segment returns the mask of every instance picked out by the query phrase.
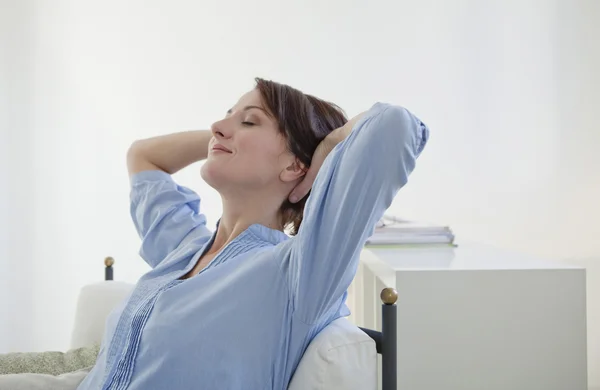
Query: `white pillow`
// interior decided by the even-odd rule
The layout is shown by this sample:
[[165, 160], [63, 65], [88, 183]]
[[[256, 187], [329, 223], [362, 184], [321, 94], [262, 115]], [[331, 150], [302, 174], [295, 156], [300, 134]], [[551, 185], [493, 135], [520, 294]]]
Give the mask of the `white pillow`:
[[84, 286], [80, 292], [77, 305], [74, 326], [71, 339], [71, 349], [89, 346], [95, 343], [100, 343], [103, 337], [106, 321], [111, 311], [130, 294], [133, 289], [134, 285], [129, 283], [114, 281], [105, 281]]
[[339, 318], [322, 330], [313, 340], [304, 354], [289, 385], [288, 390], [375, 390], [377, 386], [377, 354], [374, 341], [357, 327], [344, 318]]

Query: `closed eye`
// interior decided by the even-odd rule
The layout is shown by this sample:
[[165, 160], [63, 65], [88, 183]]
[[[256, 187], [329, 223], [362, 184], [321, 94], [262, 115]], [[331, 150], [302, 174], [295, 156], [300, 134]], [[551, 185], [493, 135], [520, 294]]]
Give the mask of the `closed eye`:
[[256, 124], [251, 122], [245, 121], [241, 123], [245, 126], [253, 126]]

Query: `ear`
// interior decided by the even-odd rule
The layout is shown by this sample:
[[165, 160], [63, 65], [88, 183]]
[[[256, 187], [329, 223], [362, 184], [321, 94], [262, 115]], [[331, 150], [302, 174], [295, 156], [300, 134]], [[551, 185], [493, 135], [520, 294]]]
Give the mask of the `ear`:
[[306, 173], [308, 169], [302, 162], [300, 162], [298, 158], [295, 158], [293, 162], [284, 169], [280, 174], [280, 179], [284, 182], [292, 182], [297, 180], [303, 177]]

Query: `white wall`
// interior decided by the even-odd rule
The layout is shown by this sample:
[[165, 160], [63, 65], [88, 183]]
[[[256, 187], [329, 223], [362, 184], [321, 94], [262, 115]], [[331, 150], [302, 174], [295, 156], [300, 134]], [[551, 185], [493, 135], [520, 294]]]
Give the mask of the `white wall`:
[[437, 106], [428, 104], [427, 110], [434, 130], [431, 145], [411, 185], [396, 199], [395, 210], [400, 213], [451, 224], [460, 236], [507, 246], [542, 255], [562, 258], [591, 257], [600, 253], [600, 225], [595, 222], [600, 219], [600, 155], [596, 152], [600, 143], [600, 131], [595, 111], [600, 99], [600, 48], [590, 37], [600, 37], [597, 20], [600, 15], [600, 3], [593, 1], [559, 2], [555, 7], [544, 1], [527, 1], [513, 7], [511, 3], [489, 6], [490, 2], [479, 2], [481, 9], [459, 10], [470, 21], [442, 11], [438, 22], [448, 19], [454, 23], [437, 44], [448, 47], [452, 54], [418, 73], [424, 78], [432, 66], [436, 75], [444, 72], [433, 87]]
[[28, 277], [34, 272], [36, 267], [32, 250], [34, 243], [32, 224], [32, 202], [36, 188], [32, 181], [33, 174], [31, 161], [33, 156], [29, 146], [34, 133], [30, 125], [31, 111], [31, 84], [30, 75], [32, 44], [31, 1], [25, 0], [18, 2], [3, 2], [0, 16], [0, 270], [0, 352], [10, 350], [30, 350], [37, 347], [29, 337], [35, 327], [31, 320], [35, 311], [33, 289]]
[[[433, 1], [410, 2], [308, 1], [294, 5], [273, 1], [194, 2], [37, 0], [31, 9], [14, 0], [14, 14], [28, 23], [10, 25], [22, 44], [12, 48], [17, 55], [13, 69], [15, 110], [11, 128], [11, 158], [20, 159], [11, 182], [13, 239], [11, 265], [24, 294], [19, 305], [22, 324], [36, 324], [12, 338], [15, 349], [64, 349], [68, 344], [76, 294], [81, 285], [102, 279], [102, 257], [115, 256], [117, 279], [135, 281], [147, 268], [137, 256], [137, 238], [128, 217], [128, 185], [124, 162], [125, 151], [133, 139], [192, 128], [206, 128], [237, 100], [238, 95], [252, 87], [253, 76], [271, 77], [342, 105], [351, 116], [379, 99], [406, 105], [426, 120], [432, 129], [432, 139], [411, 182], [393, 204], [392, 211], [410, 217], [450, 224], [461, 237], [500, 245], [548, 257], [575, 259], [600, 257], [599, 227], [600, 159], [595, 151], [600, 144], [595, 108], [599, 99], [600, 50], [594, 43], [600, 36], [596, 22], [600, 13], [600, 3], [590, 0], [550, 2], [539, 0], [523, 2]], [[197, 165], [178, 175], [178, 180], [202, 193], [206, 212], [213, 224], [221, 211], [217, 195], [199, 180]], [[600, 386], [600, 373], [596, 368], [591, 383]], [[600, 297], [599, 284], [589, 290]]]
[[[8, 146], [8, 95], [7, 87], [8, 81], [8, 42], [7, 38], [8, 34], [8, 24], [6, 18], [6, 12], [0, 15], [0, 270], [8, 268], [8, 228], [7, 224], [8, 214], [8, 193], [5, 189], [8, 184], [7, 160]], [[0, 335], [8, 334], [8, 324], [5, 316], [0, 316]], [[8, 304], [6, 300], [0, 300], [0, 313], [7, 313], [9, 309]], [[0, 297], [6, 296], [7, 292], [6, 283], [0, 283]], [[7, 341], [5, 337], [0, 337], [0, 350], [7, 350]]]

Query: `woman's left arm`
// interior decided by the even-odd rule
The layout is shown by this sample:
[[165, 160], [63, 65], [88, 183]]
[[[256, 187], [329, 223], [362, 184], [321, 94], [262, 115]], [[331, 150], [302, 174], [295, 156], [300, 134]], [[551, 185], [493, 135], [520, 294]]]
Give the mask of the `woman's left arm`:
[[[407, 110], [401, 107], [378, 103], [356, 120], [337, 130], [325, 139], [323, 147], [340, 141], [327, 156], [320, 168], [311, 167], [312, 171], [318, 170], [304, 213], [304, 218], [297, 236], [292, 240], [288, 267], [296, 314], [306, 323], [314, 323], [342, 296], [349, 286], [356, 272], [361, 249], [372, 233], [377, 222], [391, 203], [398, 191], [407, 181], [415, 166], [415, 162], [427, 142], [429, 130], [420, 120]], [[313, 158], [313, 165], [319, 161], [318, 153], [328, 153], [318, 149]], [[299, 190], [302, 196], [302, 186], [307, 183], [302, 183], [293, 191], [292, 196]], [[309, 187], [311, 179], [309, 171], [307, 179]]]

